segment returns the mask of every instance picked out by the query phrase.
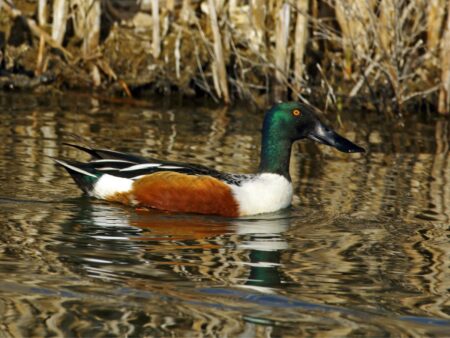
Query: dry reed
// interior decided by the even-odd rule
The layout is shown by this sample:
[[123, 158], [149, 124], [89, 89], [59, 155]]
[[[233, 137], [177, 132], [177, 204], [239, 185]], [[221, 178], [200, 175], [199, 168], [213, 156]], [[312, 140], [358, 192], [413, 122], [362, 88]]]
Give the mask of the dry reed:
[[[169, 1], [148, 0], [117, 2], [105, 0], [40, 0], [33, 4], [23, 0], [1, 0], [0, 30], [5, 36], [5, 43], [0, 57], [6, 71], [19, 68], [33, 70], [35, 74], [56, 73], [60, 81], [56, 84], [75, 88], [94, 86], [115, 91], [121, 91], [128, 95], [142, 88], [152, 88], [166, 93], [175, 89], [187, 94], [205, 92], [218, 100], [230, 102], [238, 98], [265, 102], [270, 92], [275, 100], [289, 98], [318, 102], [326, 101], [322, 97], [347, 98], [346, 104], [359, 102], [364, 106], [382, 110], [401, 111], [413, 104], [427, 102], [442, 114], [450, 112], [450, 4], [444, 0], [400, 0], [395, 2], [387, 0], [245, 0], [197, 0]], [[10, 44], [11, 36], [22, 34], [14, 23], [18, 20], [24, 21], [37, 42], [21, 41], [25, 48], [16, 48], [20, 43]]]

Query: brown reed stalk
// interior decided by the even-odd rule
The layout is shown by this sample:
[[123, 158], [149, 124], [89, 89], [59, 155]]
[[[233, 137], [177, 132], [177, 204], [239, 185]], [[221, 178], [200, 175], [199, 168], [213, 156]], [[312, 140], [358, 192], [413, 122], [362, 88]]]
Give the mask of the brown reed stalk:
[[266, 50], [265, 41], [264, 41], [266, 26], [265, 22], [267, 14], [266, 1], [264, 0], [251, 0], [249, 6], [250, 14], [251, 34], [252, 42], [249, 47], [258, 54], [262, 49]]
[[175, 0], [166, 0], [166, 6], [167, 10], [171, 12], [174, 11], [175, 7]]
[[308, 15], [307, 17], [309, 2], [308, 0], [297, 0], [296, 4], [297, 10], [297, 15], [295, 33], [295, 48], [294, 52], [295, 56], [294, 64], [294, 87], [299, 94], [302, 88], [301, 82], [304, 70], [304, 56], [307, 42], [308, 38]]
[[189, 22], [189, 17], [192, 10], [191, 0], [183, 0], [181, 10], [180, 18], [182, 22], [187, 23]]
[[100, 30], [100, 24], [101, 10], [100, 1], [96, 0], [84, 0], [84, 6], [79, 8], [80, 11], [83, 11], [84, 22], [85, 28], [84, 26], [83, 43], [82, 48], [84, 57], [88, 58], [98, 51], [99, 46]]
[[[100, 35], [100, 28], [101, 8], [100, 1], [96, 0], [84, 0], [84, 6], [79, 9], [84, 11], [84, 21], [85, 25], [83, 43], [83, 55], [85, 59], [93, 56], [98, 51], [98, 47]], [[101, 79], [99, 70], [95, 62], [89, 63], [91, 75], [93, 82], [94, 86], [98, 87], [101, 83]]]
[[48, 7], [47, 0], [38, 0], [38, 12], [37, 16], [39, 25], [44, 26], [47, 24], [48, 12]]
[[395, 16], [399, 14], [399, 10], [391, 0], [382, 0], [379, 5], [379, 19], [372, 17], [373, 21], [372, 20], [373, 29], [377, 32], [376, 36], [379, 44], [378, 49], [379, 49], [378, 53], [381, 53], [385, 55], [389, 55], [393, 52], [392, 50], [397, 27], [395, 27], [395, 20], [399, 18]]
[[430, 0], [427, 7], [427, 46], [428, 50], [432, 52], [439, 47], [441, 32], [443, 21], [445, 14], [445, 0]]
[[153, 28], [152, 33], [152, 50], [153, 56], [156, 60], [160, 55], [161, 51], [160, 28], [160, 21], [159, 4], [159, 0], [151, 0], [152, 16], [152, 24]]
[[288, 55], [288, 46], [290, 27], [291, 4], [282, 0], [278, 4], [277, 15], [276, 13], [275, 51], [274, 55], [275, 63], [275, 77], [276, 81], [274, 91], [275, 99], [278, 100], [284, 96], [286, 89], [284, 85], [286, 82], [287, 76], [286, 76], [289, 58]]
[[[175, 68], [175, 75], [177, 79], [181, 79], [181, 64], [182, 62], [181, 47], [183, 35], [183, 26], [187, 24], [189, 19], [190, 7], [190, 0], [185, 0], [182, 5], [179, 16], [180, 24], [176, 26], [176, 35], [174, 48]], [[168, 4], [168, 9], [173, 11], [175, 4]]]
[[351, 46], [349, 42], [351, 34], [347, 17], [346, 10], [344, 5], [341, 1], [337, 1], [334, 8], [337, 21], [340, 27], [342, 34], [342, 46], [344, 53], [344, 75], [347, 80], [351, 77], [352, 69], [352, 57], [351, 55], [352, 51]]
[[400, 6], [399, 2], [395, 3], [389, 0], [382, 0], [380, 4], [380, 16], [377, 24], [376, 18], [372, 15], [372, 28], [375, 33], [376, 39], [378, 43], [376, 49], [377, 54], [381, 55], [383, 61], [382, 65], [383, 71], [390, 83], [396, 99], [396, 105], [400, 106], [402, 104], [400, 76], [398, 66], [398, 49], [402, 47], [399, 40], [397, 19], [400, 12]]
[[[45, 43], [45, 38], [41, 35], [39, 39], [39, 44], [35, 73], [37, 75], [41, 75], [46, 68], [44, 63]], [[38, 13], [37, 17], [39, 26], [43, 29], [47, 24], [47, 19], [48, 11], [47, 0], [39, 0], [38, 5]]]
[[441, 51], [440, 55], [441, 63], [441, 86], [439, 95], [438, 108], [438, 112], [442, 114], [450, 114], [450, 1], [447, 1], [447, 18], [446, 22], [445, 29], [441, 43]]
[[225, 103], [230, 103], [230, 98], [228, 88], [227, 74], [226, 72], [224, 56], [222, 44], [222, 40], [219, 28], [216, 11], [215, 0], [208, 0], [208, 7], [210, 18], [210, 22], [214, 40], [214, 52], [213, 73], [213, 77], [216, 81], [215, 82], [215, 87], [217, 95], [224, 100]]
[[52, 31], [51, 36], [58, 44], [62, 44], [63, 40], [66, 30], [68, 15], [68, 0], [53, 0], [53, 6], [52, 15], [53, 13]]

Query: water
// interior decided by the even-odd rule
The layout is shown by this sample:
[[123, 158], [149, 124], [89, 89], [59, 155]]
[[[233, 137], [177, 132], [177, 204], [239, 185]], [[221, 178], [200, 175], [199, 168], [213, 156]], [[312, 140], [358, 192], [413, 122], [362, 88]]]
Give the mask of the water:
[[257, 167], [262, 114], [244, 110], [182, 105], [157, 101], [142, 105], [111, 105], [83, 95], [52, 98], [9, 93], [0, 95], [0, 187], [0, 337], [60, 336], [65, 337], [218, 336], [222, 337], [337, 336], [449, 336], [450, 322], [448, 288], [450, 284], [448, 227], [450, 222], [450, 189], [449, 120], [419, 113], [401, 122], [377, 114], [355, 113], [341, 116], [342, 125], [330, 114], [329, 120], [342, 134], [367, 148], [368, 153], [349, 155], [306, 141], [294, 147], [291, 168], [295, 194], [292, 208], [275, 214], [240, 219], [187, 215], [176, 215], [154, 211], [140, 211], [83, 197], [64, 170], [55, 166], [51, 157], [88, 158], [76, 150], [62, 145], [74, 132], [104, 147], [174, 160], [197, 162], [230, 172], [251, 172]]

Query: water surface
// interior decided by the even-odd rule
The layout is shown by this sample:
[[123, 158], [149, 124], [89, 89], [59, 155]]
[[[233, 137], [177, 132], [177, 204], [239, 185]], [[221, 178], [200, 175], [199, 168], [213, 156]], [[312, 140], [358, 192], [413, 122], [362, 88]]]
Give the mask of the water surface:
[[238, 219], [144, 211], [93, 200], [82, 196], [65, 171], [55, 166], [51, 157], [68, 157], [86, 160], [88, 156], [62, 145], [74, 132], [103, 147], [166, 159], [201, 163], [224, 171], [248, 173], [257, 169], [262, 114], [244, 109], [191, 106], [153, 101], [144, 106], [109, 104], [81, 95], [50, 97], [0, 93], [0, 218], [0, 337], [45, 336], [77, 337], [204, 336], [254, 337], [305, 336], [399, 336], [448, 335], [450, 328], [448, 288], [450, 195], [449, 121], [418, 112], [400, 122], [381, 115], [356, 112], [325, 118], [340, 132], [369, 150], [366, 154], [346, 154], [306, 141], [294, 147], [291, 168], [295, 192], [293, 207], [278, 213]]

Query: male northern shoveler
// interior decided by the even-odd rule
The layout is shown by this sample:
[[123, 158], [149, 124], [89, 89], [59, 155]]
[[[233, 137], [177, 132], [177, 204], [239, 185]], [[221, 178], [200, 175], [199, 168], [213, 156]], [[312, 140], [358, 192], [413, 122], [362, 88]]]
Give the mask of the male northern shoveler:
[[292, 144], [297, 140], [308, 138], [320, 143], [332, 146], [343, 152], [364, 152], [364, 149], [341, 136], [323, 124], [306, 104], [294, 102], [288, 102], [275, 105], [265, 113], [262, 134], [261, 157], [258, 174], [228, 174], [201, 165], [160, 160], [138, 156], [110, 150], [98, 149], [71, 144], [69, 145], [89, 153], [93, 158], [90, 162], [84, 163], [68, 160], [54, 160], [67, 170], [81, 189], [89, 195], [101, 199], [118, 202], [132, 206], [153, 208], [174, 212], [212, 214], [233, 217], [252, 215], [271, 212], [288, 207], [291, 203], [293, 192], [289, 171], [289, 166]]

